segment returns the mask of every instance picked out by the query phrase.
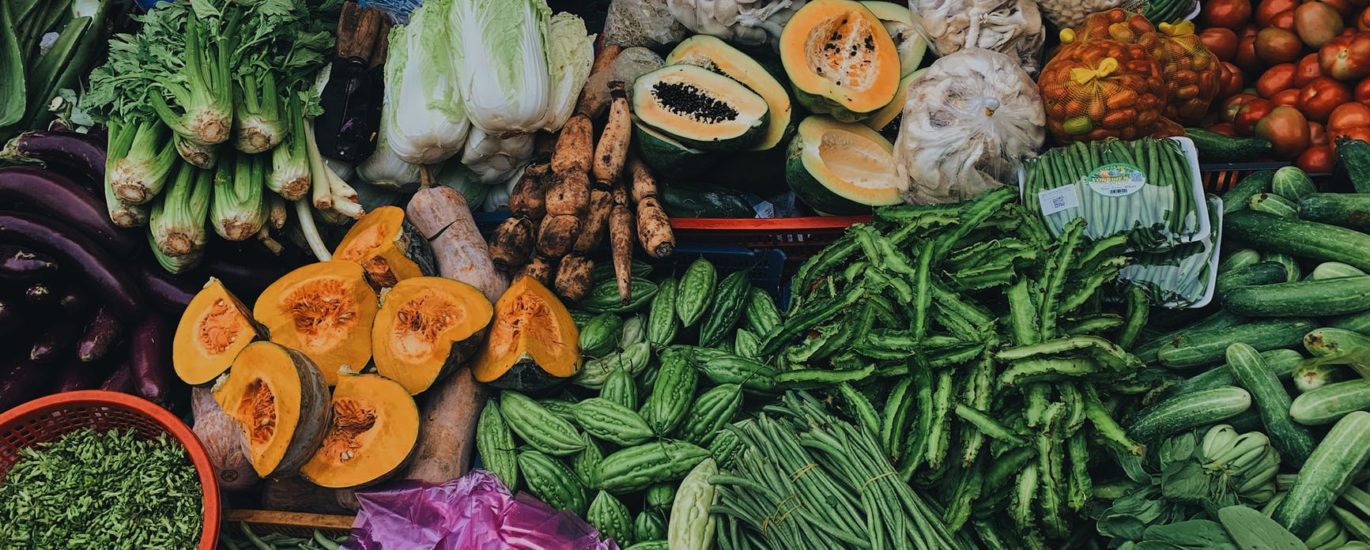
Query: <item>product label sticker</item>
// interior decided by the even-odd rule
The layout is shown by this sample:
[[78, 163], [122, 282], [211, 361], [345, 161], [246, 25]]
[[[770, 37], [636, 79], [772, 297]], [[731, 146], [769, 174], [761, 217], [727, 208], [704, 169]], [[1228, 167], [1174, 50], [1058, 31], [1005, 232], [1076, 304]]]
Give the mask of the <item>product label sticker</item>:
[[762, 201], [753, 205], [753, 208], [756, 213], [756, 218], [763, 219], [767, 219], [775, 217], [775, 206], [771, 203], [767, 201]]
[[1038, 198], [1043, 216], [1048, 216], [1069, 209], [1079, 207], [1080, 201], [1076, 186], [1072, 185], [1068, 185], [1040, 192]]
[[1137, 166], [1125, 163], [1111, 163], [1096, 168], [1086, 175], [1081, 181], [1096, 193], [1109, 197], [1123, 197], [1134, 193], [1141, 189], [1146, 183], [1145, 173]]

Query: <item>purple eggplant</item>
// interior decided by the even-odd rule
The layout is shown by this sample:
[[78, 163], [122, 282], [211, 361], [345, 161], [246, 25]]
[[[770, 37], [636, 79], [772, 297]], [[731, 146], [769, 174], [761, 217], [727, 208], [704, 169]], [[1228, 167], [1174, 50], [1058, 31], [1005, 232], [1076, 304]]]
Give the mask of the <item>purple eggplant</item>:
[[106, 378], [105, 369], [100, 368], [96, 365], [90, 365], [76, 361], [72, 361], [57, 370], [56, 378], [53, 382], [52, 389], [53, 393], [60, 393], [98, 388]]
[[14, 245], [0, 243], [0, 280], [25, 281], [33, 281], [57, 271], [59, 265], [45, 254]]
[[8, 337], [14, 337], [10, 333], [25, 317], [15, 300], [0, 298], [0, 333], [4, 333]]
[[87, 363], [99, 360], [105, 357], [123, 335], [122, 323], [120, 319], [116, 317], [108, 306], [101, 306], [96, 312], [93, 318], [87, 326], [77, 345], [77, 353], [81, 361]]
[[165, 271], [148, 263], [143, 263], [136, 274], [139, 278], [143, 288], [151, 305], [165, 313], [173, 315], [179, 315], [184, 312], [200, 287], [190, 284], [191, 276], [172, 276]]
[[132, 368], [126, 364], [121, 364], [110, 374], [100, 386], [100, 389], [105, 390], [132, 394], [134, 391], [134, 377], [132, 373]]
[[99, 289], [107, 304], [119, 318], [131, 321], [140, 318], [143, 308], [143, 297], [140, 289], [115, 256], [75, 229], [63, 223], [38, 215], [22, 212], [0, 211], [0, 241], [21, 241], [43, 250], [52, 256], [60, 263], [82, 274], [91, 289]]
[[88, 308], [88, 299], [85, 293], [76, 287], [71, 287], [64, 290], [57, 301], [57, 305], [63, 314], [71, 316], [77, 316], [86, 312]]
[[54, 304], [57, 299], [55, 292], [49, 284], [45, 282], [36, 282], [25, 289], [24, 298], [25, 303], [40, 308]]
[[46, 392], [49, 381], [53, 378], [55, 369], [28, 361], [20, 361], [0, 368], [0, 412], [6, 411]]
[[92, 183], [99, 184], [104, 182], [106, 155], [104, 143], [99, 137], [68, 131], [30, 131], [22, 134], [11, 142], [12, 154], [47, 164], [56, 164], [70, 171], [86, 175]]
[[147, 316], [134, 330], [130, 336], [128, 357], [134, 379], [135, 390], [140, 396], [157, 403], [164, 403], [169, 396], [171, 373], [169, 356], [172, 333], [171, 325], [160, 314], [154, 313]]
[[358, 162], [367, 158], [375, 151], [384, 93], [384, 79], [379, 69], [368, 69], [365, 63], [354, 60], [335, 59], [329, 80], [320, 94], [323, 113], [314, 120], [314, 128], [317, 144], [323, 155], [348, 162]]
[[117, 255], [130, 254], [142, 245], [138, 233], [120, 228], [113, 223], [103, 202], [103, 198], [84, 188], [69, 178], [58, 173], [29, 166], [0, 167], [0, 203], [6, 208], [13, 208], [13, 203], [22, 203], [26, 206], [25, 211], [41, 212], [75, 228], [101, 246]]
[[59, 323], [41, 332], [31, 348], [29, 355], [29, 360], [39, 364], [52, 364], [63, 358], [75, 358], [74, 350], [78, 333], [75, 325], [68, 323]]

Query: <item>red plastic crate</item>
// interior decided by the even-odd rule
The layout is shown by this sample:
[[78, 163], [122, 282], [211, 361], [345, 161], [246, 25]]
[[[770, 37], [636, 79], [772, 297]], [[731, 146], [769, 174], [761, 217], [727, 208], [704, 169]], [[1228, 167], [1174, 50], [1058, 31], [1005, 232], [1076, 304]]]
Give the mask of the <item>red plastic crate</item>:
[[871, 215], [855, 216], [822, 216], [758, 219], [738, 218], [671, 218], [671, 224], [678, 241], [703, 244], [733, 245], [754, 248], [777, 248], [784, 252], [787, 262], [801, 262], [815, 254], [844, 234], [847, 228], [853, 224], [869, 222]]

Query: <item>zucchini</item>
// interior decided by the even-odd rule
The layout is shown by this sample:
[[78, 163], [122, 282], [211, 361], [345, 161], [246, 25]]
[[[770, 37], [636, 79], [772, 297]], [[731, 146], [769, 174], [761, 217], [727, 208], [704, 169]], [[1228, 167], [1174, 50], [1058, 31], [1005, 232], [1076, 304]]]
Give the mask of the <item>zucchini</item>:
[[1367, 275], [1364, 271], [1340, 262], [1325, 262], [1316, 266], [1311, 274], [1312, 279], [1316, 280], [1333, 279]]
[[1295, 203], [1275, 193], [1261, 193], [1250, 198], [1248, 206], [1251, 210], [1270, 214], [1285, 218], [1298, 218], [1298, 205]]
[[1252, 404], [1251, 394], [1241, 388], [1230, 386], [1174, 396], [1140, 411], [1127, 430], [1129, 436], [1143, 443], [1160, 439], [1175, 433], [1215, 423], [1237, 415], [1247, 410]]
[[1240, 211], [1228, 215], [1224, 220], [1224, 238], [1229, 237], [1236, 243], [1268, 252], [1276, 252], [1319, 261], [1337, 261], [1365, 270], [1370, 270], [1370, 235], [1342, 227], [1304, 220], [1287, 219], [1263, 213], [1250, 211]]
[[1248, 207], [1249, 200], [1257, 194], [1270, 191], [1273, 178], [1275, 172], [1271, 170], [1262, 170], [1248, 175], [1239, 182], [1222, 196], [1225, 216]]
[[1266, 261], [1252, 264], [1222, 273], [1217, 277], [1215, 285], [1215, 292], [1220, 298], [1232, 290], [1244, 287], [1277, 284], [1286, 281], [1287, 273], [1285, 266], [1279, 263]]
[[1222, 359], [1228, 346], [1234, 343], [1245, 343], [1261, 351], [1291, 347], [1302, 342], [1303, 336], [1318, 326], [1308, 319], [1266, 319], [1249, 322], [1235, 327], [1227, 327], [1186, 332], [1171, 338], [1156, 354], [1160, 363], [1171, 368], [1187, 368], [1214, 363]]
[[1370, 309], [1370, 275], [1353, 277], [1301, 281], [1237, 288], [1223, 295], [1223, 307], [1234, 314], [1253, 317], [1310, 317], [1333, 316], [1354, 313]]
[[1301, 198], [1298, 204], [1298, 216], [1302, 219], [1350, 228], [1362, 231], [1370, 230], [1370, 193], [1314, 193]]
[[1193, 141], [1201, 162], [1208, 163], [1222, 163], [1245, 162], [1253, 161], [1270, 152], [1272, 145], [1270, 141], [1257, 137], [1241, 138], [1228, 136], [1200, 128], [1185, 128], [1185, 135]]
[[1296, 166], [1286, 166], [1277, 170], [1272, 180], [1272, 191], [1292, 203], [1296, 203], [1306, 196], [1316, 193], [1317, 187], [1307, 173]]
[[1289, 460], [1296, 466], [1303, 464], [1315, 447], [1316, 442], [1308, 429], [1293, 422], [1290, 416], [1290, 405], [1292, 400], [1275, 372], [1261, 357], [1255, 349], [1248, 345], [1239, 343], [1229, 346], [1226, 352], [1228, 366], [1236, 380], [1250, 393], [1265, 430], [1276, 449], [1284, 459]]
[[1358, 379], [1349, 381], [1330, 384], [1313, 389], [1303, 393], [1293, 400], [1288, 413], [1296, 422], [1306, 425], [1322, 425], [1331, 423], [1352, 412], [1370, 409], [1370, 380]]
[[1298, 537], [1308, 537], [1327, 514], [1336, 499], [1370, 460], [1370, 412], [1358, 411], [1347, 415], [1337, 422], [1315, 449], [1300, 471], [1293, 485], [1274, 511], [1272, 518]]
[[1370, 144], [1360, 140], [1354, 140], [1342, 137], [1336, 140], [1336, 151], [1342, 165], [1345, 169], [1351, 183], [1357, 193], [1370, 193]]

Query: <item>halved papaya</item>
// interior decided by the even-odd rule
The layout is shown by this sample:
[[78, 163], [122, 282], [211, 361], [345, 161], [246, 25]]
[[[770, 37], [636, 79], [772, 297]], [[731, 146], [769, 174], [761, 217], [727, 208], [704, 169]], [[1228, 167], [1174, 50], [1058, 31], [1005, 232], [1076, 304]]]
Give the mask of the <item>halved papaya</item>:
[[271, 341], [302, 352], [321, 370], [329, 386], [336, 384], [340, 369], [358, 373], [370, 362], [372, 352], [370, 333], [378, 308], [376, 295], [367, 282], [361, 266], [353, 262], [334, 260], [303, 266], [283, 276], [262, 292], [253, 308], [254, 317], [267, 327]]
[[632, 112], [639, 122], [670, 136], [684, 145], [709, 151], [747, 149], [759, 142], [765, 135], [769, 121], [769, 105], [761, 96], [736, 80], [694, 65], [670, 65], [643, 75], [635, 80], [631, 97]]
[[321, 373], [304, 354], [270, 342], [255, 342], [243, 349], [236, 359], [225, 382], [213, 390], [214, 398], [221, 408], [238, 422], [246, 436], [249, 459], [259, 477], [293, 475], [317, 450], [330, 423], [331, 412], [329, 392]]
[[787, 181], [798, 198], [820, 213], [832, 215], [852, 215], [871, 212], [872, 207], [902, 203], [893, 154], [893, 145], [877, 132], [860, 123], [846, 123], [822, 116], [810, 116], [801, 122], [788, 150], [786, 165]]
[[350, 488], [368, 485], [383, 480], [403, 467], [415, 448], [419, 432], [419, 411], [408, 390], [395, 381], [376, 374], [342, 375], [332, 394], [332, 421], [317, 452], [300, 469], [301, 476], [315, 484], [327, 488]]
[[414, 226], [406, 220], [404, 209], [393, 206], [383, 206], [369, 211], [350, 228], [335, 250], [333, 259], [356, 262], [363, 267], [369, 280], [377, 288], [388, 288], [405, 279], [436, 274], [434, 257], [428, 241], [422, 237]]
[[453, 368], [471, 358], [493, 316], [493, 307], [480, 290], [466, 283], [438, 277], [421, 277], [404, 280], [382, 294], [382, 304], [371, 330], [372, 348], [377, 372], [398, 383], [411, 394], [416, 395], [426, 390]]
[[792, 105], [788, 91], [762, 65], [746, 54], [716, 37], [709, 35], [696, 35], [684, 40], [670, 52], [665, 61], [667, 65], [685, 64], [698, 66], [728, 77], [739, 82], [763, 98], [768, 106], [768, 121], [765, 133], [751, 149], [757, 151], [773, 149], [784, 141], [792, 129]]
[[575, 375], [580, 369], [579, 332], [569, 312], [553, 293], [535, 279], [526, 275], [517, 277], [495, 304], [494, 321], [473, 369], [476, 380], [502, 388], [524, 390], [544, 389]]
[[915, 77], [923, 73], [927, 69], [920, 69], [906, 75], [901, 80], [895, 98], [886, 106], [878, 110], [869, 117], [861, 122], [892, 140], [898, 135], [898, 123], [901, 117], [905, 104], [909, 85]]
[[864, 0], [860, 3], [870, 10], [881, 22], [895, 45], [900, 59], [901, 77], [909, 75], [918, 68], [926, 54], [928, 43], [915, 29], [911, 12], [906, 4], [886, 1], [868, 1]]
[[242, 349], [263, 335], [259, 327], [252, 319], [245, 305], [228, 291], [218, 279], [211, 278], [196, 295], [183, 313], [173, 340], [173, 363], [175, 372], [182, 381], [190, 385], [206, 384], [225, 372]]
[[792, 83], [799, 103], [814, 113], [830, 115], [841, 121], [858, 121], [886, 105], [893, 99], [901, 76], [901, 63], [896, 46], [879, 18], [861, 3], [851, 0], [812, 0], [797, 11], [783, 29], [779, 45], [782, 63]]

